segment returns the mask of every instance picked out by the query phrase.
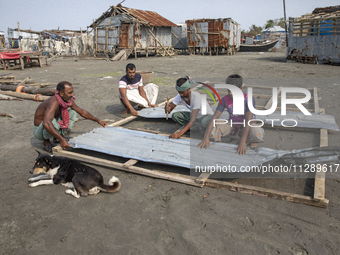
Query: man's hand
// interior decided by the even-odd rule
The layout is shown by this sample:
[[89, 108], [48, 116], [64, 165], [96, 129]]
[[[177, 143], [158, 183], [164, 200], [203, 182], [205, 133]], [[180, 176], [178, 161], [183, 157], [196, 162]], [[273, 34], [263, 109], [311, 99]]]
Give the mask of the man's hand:
[[178, 133], [174, 133], [170, 135], [169, 138], [177, 139], [181, 137], [182, 136]]
[[159, 105], [152, 104], [148, 104], [149, 107], [153, 107], [154, 108], [158, 106]]
[[132, 112], [130, 113], [134, 116], [138, 116], [139, 115], [137, 111], [134, 109], [129, 111]]
[[65, 138], [64, 138], [60, 140], [60, 146], [64, 149], [71, 147], [71, 146]]
[[100, 120], [98, 123], [99, 124], [105, 128], [106, 128], [107, 124], [106, 122]]
[[241, 142], [238, 147], [237, 150], [237, 154], [244, 155], [246, 155], [247, 152], [246, 147], [246, 143]]
[[203, 139], [198, 145], [197, 147], [201, 149], [203, 148], [208, 149], [206, 148], [210, 147], [210, 143], [209, 139]]

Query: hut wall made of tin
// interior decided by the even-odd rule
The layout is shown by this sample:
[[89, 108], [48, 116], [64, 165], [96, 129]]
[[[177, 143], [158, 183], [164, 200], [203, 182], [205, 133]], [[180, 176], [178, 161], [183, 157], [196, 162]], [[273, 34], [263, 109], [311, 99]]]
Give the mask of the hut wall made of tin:
[[289, 34], [287, 52], [286, 51], [287, 59], [292, 60], [314, 63], [340, 63], [340, 6], [332, 6], [334, 7], [319, 8], [315, 9], [312, 13], [289, 19]]
[[222, 48], [234, 47], [238, 48], [240, 44], [241, 29], [239, 24], [229, 18], [230, 19], [213, 19], [191, 20], [187, 20], [186, 23], [187, 27], [188, 45], [190, 47], [224, 47]]
[[[134, 21], [125, 15], [119, 15], [107, 18], [102, 21], [97, 27], [97, 50], [110, 51], [116, 47], [123, 48], [128, 48], [135, 47], [141, 49], [161, 47], [157, 41], [154, 37], [155, 36], [162, 45], [162, 46], [167, 47], [172, 46], [172, 40], [171, 27], [165, 27], [147, 26], [138, 22]], [[153, 35], [149, 32], [151, 31]]]
[[[142, 25], [136, 25], [135, 23], [133, 36], [134, 42], [134, 46], [141, 49], [152, 48], [161, 47], [157, 41], [154, 37], [155, 36], [162, 45], [162, 46], [167, 47], [172, 46], [172, 40], [171, 27], [149, 27]], [[150, 32], [151, 30], [152, 34]]]
[[326, 23], [327, 27], [324, 28], [324, 21], [321, 20], [304, 22], [304, 20], [290, 20], [289, 31], [288, 46], [286, 52], [287, 59], [301, 61], [307, 59], [314, 63], [340, 63], [340, 18], [338, 15], [337, 19], [331, 20], [331, 23]]
[[[172, 27], [171, 29], [172, 33], [176, 36], [172, 36], [172, 45], [173, 45], [175, 49], [186, 49], [188, 46], [187, 28], [186, 24], [180, 24], [176, 27]], [[181, 42], [178, 41], [180, 40]]]

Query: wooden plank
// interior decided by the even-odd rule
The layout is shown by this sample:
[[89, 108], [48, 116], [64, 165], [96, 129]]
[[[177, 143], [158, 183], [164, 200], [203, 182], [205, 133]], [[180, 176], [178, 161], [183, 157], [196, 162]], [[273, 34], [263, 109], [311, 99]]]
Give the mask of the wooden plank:
[[128, 168], [125, 167], [123, 163], [113, 162], [115, 161], [106, 160], [84, 155], [77, 153], [64, 150], [59, 146], [53, 148], [53, 155], [60, 156], [68, 157], [73, 159], [82, 161], [88, 163], [107, 167], [116, 169], [147, 176], [162, 179], [173, 181], [199, 187], [203, 187], [203, 185], [195, 182], [195, 177], [193, 177], [181, 174], [177, 174], [168, 172], [164, 172], [157, 170], [151, 170], [139, 167], [131, 166]]
[[[322, 171], [320, 172], [316, 172], [315, 176], [314, 191], [314, 200], [321, 200], [325, 198], [325, 181], [326, 173]], [[328, 133], [327, 129], [320, 129], [320, 147], [327, 147], [328, 145]], [[315, 97], [314, 102], [315, 112], [322, 114], [325, 114], [325, 110], [319, 108], [319, 103], [317, 97], [317, 88], [314, 88], [314, 99]]]
[[[273, 103], [273, 96], [272, 96], [265, 106], [264, 108], [267, 109], [271, 108], [271, 107]], [[281, 91], [282, 87], [279, 87], [278, 91], [277, 89], [277, 97], [278, 97]]]
[[312, 197], [301, 195], [284, 192], [254, 186], [244, 185], [228, 182], [208, 179], [205, 183], [205, 186], [233, 191], [243, 193], [260, 196], [265, 197], [269, 197], [277, 199], [291, 202], [304, 204], [319, 207], [325, 208], [329, 205], [329, 200], [325, 198], [317, 201]]
[[210, 173], [201, 173], [199, 177], [195, 180], [196, 183], [201, 184], [205, 184], [206, 180], [210, 177]]
[[128, 168], [129, 168], [134, 165], [139, 161], [135, 159], [131, 159], [129, 160], [123, 164], [123, 167]]
[[320, 147], [327, 147], [328, 145], [328, 130], [326, 129], [320, 129]]
[[22, 82], [21, 80], [20, 84], [17, 85], [20, 86], [21, 86], [25, 84], [30, 78], [31, 77], [29, 77], [25, 78]]
[[119, 126], [131, 121], [137, 118], [137, 116], [131, 116], [129, 117], [128, 117], [119, 121], [108, 125], [109, 126], [113, 127], [115, 126]]
[[204, 43], [206, 43], [205, 39], [200, 28], [196, 22], [195, 25], [197, 29], [197, 30], [201, 37]]
[[320, 111], [318, 98], [317, 89], [315, 86], [313, 89], [314, 108], [314, 112], [317, 113], [321, 112]]

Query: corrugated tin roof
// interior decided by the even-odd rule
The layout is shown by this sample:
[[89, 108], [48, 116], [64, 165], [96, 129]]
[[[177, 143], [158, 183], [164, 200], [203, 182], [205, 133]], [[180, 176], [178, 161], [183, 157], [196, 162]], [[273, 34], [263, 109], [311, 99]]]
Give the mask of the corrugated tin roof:
[[211, 142], [211, 147], [207, 150], [202, 150], [197, 147], [199, 140], [191, 139], [171, 139], [166, 136], [131, 130], [119, 127], [109, 127], [105, 128], [97, 128], [90, 132], [71, 139], [68, 143], [74, 148], [80, 148], [104, 153], [112, 155], [140, 160], [146, 162], [151, 162], [172, 165], [187, 168], [195, 168], [195, 166], [210, 165], [218, 164], [221, 165], [227, 165], [231, 163], [239, 168], [241, 166], [247, 166], [258, 165], [267, 161], [272, 160], [287, 153], [286, 151], [273, 150], [268, 148], [260, 148], [256, 151], [250, 150], [243, 156], [236, 154], [237, 145], [222, 143], [217, 143]]
[[[287, 165], [291, 167], [295, 165], [302, 164], [338, 162], [340, 154], [340, 147], [333, 147], [311, 148], [294, 151], [287, 151], [275, 150], [261, 147], [254, 150], [248, 149], [246, 155], [240, 155], [236, 154], [238, 145], [211, 142], [211, 146], [207, 150], [196, 147], [200, 141], [195, 139], [170, 139], [166, 136], [130, 130], [118, 127], [108, 127], [106, 128], [98, 128], [89, 133], [73, 138], [69, 142], [73, 148], [81, 148], [100, 152], [112, 155], [140, 160], [147, 162], [159, 163], [178, 166], [191, 169], [190, 173], [197, 170], [204, 172], [207, 169], [215, 170], [221, 169], [219, 173], [215, 172], [213, 178], [232, 178], [231, 175], [238, 173], [245, 177], [250, 177], [251, 172], [243, 172], [247, 169], [253, 169], [254, 166], [260, 166], [254, 170], [261, 170], [269, 161], [272, 166], [279, 166], [278, 163]], [[299, 171], [295, 172], [293, 168], [291, 173], [290, 171], [284, 173], [294, 175], [286, 177], [296, 177], [300, 175]], [[334, 178], [339, 178], [340, 172], [334, 174]], [[225, 171], [231, 168], [231, 172]], [[267, 173], [267, 169], [266, 171], [261, 174]], [[281, 170], [280, 177], [283, 173]], [[289, 170], [288, 166], [285, 170]], [[271, 173], [279, 173], [277, 171]]]
[[131, 13], [134, 17], [143, 22], [148, 23], [153, 26], [161, 26], [176, 27], [177, 25], [163, 17], [157, 13], [153, 11], [149, 11], [143, 10], [133, 9], [131, 8], [121, 7]]
[[92, 27], [96, 24], [97, 24], [101, 23], [104, 19], [112, 16], [125, 14], [132, 18], [133, 18], [139, 21], [143, 24], [152, 26], [163, 27], [161, 26], [168, 27], [177, 27], [177, 25], [157, 13], [153, 11], [140, 10], [131, 8], [124, 7], [119, 4], [116, 6], [111, 6], [108, 11], [105, 12], [90, 25], [90, 27]]
[[224, 22], [230, 20], [232, 23], [239, 24], [236, 22], [231, 18], [224, 18], [212, 19], [208, 19], [202, 18], [204, 19], [197, 19], [187, 20], [184, 22], [188, 23], [186, 22], [192, 23], [213, 22], [218, 22], [216, 21]]

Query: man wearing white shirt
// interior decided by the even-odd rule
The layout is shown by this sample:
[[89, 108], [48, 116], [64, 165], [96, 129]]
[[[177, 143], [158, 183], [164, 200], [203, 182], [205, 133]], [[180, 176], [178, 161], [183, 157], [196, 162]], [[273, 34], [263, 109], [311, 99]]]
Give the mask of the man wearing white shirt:
[[156, 107], [155, 103], [157, 99], [158, 93], [158, 89], [159, 89], [157, 85], [151, 83], [143, 87], [143, 83], [141, 74], [136, 73], [136, 68], [134, 64], [131, 63], [126, 66], [126, 74], [120, 79], [119, 84], [119, 88], [120, 98], [121, 102], [125, 108], [122, 114], [126, 115], [130, 113], [135, 116], [138, 116], [138, 112], [133, 107], [137, 105], [141, 108], [148, 107]]
[[174, 99], [172, 103], [165, 106], [165, 112], [170, 113], [178, 104], [182, 103], [191, 111], [176, 112], [172, 114], [172, 119], [176, 122], [180, 124], [185, 127], [179, 132], [171, 134], [170, 138], [178, 139], [186, 132], [191, 129], [197, 129], [203, 133], [206, 129], [212, 117], [213, 112], [208, 103], [205, 101], [206, 113], [208, 114], [202, 115], [202, 98], [201, 94], [195, 91], [190, 91], [190, 86], [194, 83], [192, 79], [188, 77], [181, 78], [176, 81], [176, 90], [178, 91], [178, 95]]

